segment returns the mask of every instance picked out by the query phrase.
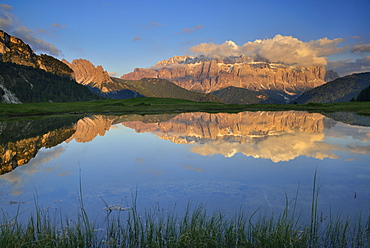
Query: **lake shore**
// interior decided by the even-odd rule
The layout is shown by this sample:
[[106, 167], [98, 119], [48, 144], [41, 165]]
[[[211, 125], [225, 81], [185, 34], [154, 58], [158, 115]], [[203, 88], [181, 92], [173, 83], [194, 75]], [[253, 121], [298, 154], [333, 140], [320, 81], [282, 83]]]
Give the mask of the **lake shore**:
[[193, 112], [226, 112], [231, 113], [245, 111], [283, 111], [292, 110], [324, 113], [322, 112], [354, 112], [360, 115], [370, 115], [370, 102], [323, 103], [293, 104], [228, 104], [209, 102], [203, 103], [177, 99], [151, 98], [131, 98], [133, 99], [115, 100], [104, 100], [80, 102], [48, 103], [50, 102], [36, 103], [10, 104], [0, 103], [0, 116], [5, 117], [28, 116], [66, 114], [86, 114], [101, 113], [108, 114], [122, 113], [126, 114], [133, 113], [143, 114], [166, 113]]
[[295, 213], [295, 207], [286, 206], [284, 212], [278, 215], [262, 213], [258, 209], [252, 213], [247, 213], [242, 210], [234, 215], [228, 216], [221, 212], [209, 213], [203, 205], [193, 207], [189, 205], [184, 215], [180, 216], [176, 212], [155, 208], [140, 212], [134, 207], [124, 207], [120, 205], [105, 206], [106, 216], [104, 223], [97, 223], [85, 212], [82, 199], [80, 199], [80, 208], [77, 218], [66, 216], [58, 218], [56, 214], [52, 214], [36, 205], [35, 213], [24, 223], [18, 221], [18, 216], [10, 218], [4, 212], [0, 227], [0, 247], [367, 247], [370, 241], [369, 230], [370, 218], [366, 216], [346, 217], [333, 215], [328, 219], [322, 219], [317, 210], [317, 201], [314, 197], [310, 223], [301, 222], [300, 213]]

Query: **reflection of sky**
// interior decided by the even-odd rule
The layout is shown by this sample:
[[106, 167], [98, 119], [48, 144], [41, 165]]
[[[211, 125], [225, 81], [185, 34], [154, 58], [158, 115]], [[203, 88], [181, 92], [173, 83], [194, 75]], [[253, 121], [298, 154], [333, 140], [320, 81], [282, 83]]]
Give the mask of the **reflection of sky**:
[[323, 133], [317, 133], [295, 132], [278, 135], [264, 137], [260, 139], [255, 138], [245, 143], [232, 143], [224, 142], [219, 140], [211, 141], [205, 144], [195, 144], [190, 150], [201, 155], [210, 155], [221, 154], [226, 157], [230, 157], [239, 152], [247, 156], [251, 156], [255, 158], [264, 158], [272, 160], [274, 162], [288, 161], [303, 155], [303, 156], [312, 157], [318, 159], [322, 159], [326, 158], [337, 159], [341, 158], [345, 154], [338, 155], [346, 151], [356, 157], [359, 154], [370, 154], [370, 127], [351, 126], [347, 124], [339, 123], [334, 127], [324, 129]]
[[[92, 142], [79, 143], [74, 140], [59, 145], [51, 149], [42, 149], [30, 163], [0, 177], [0, 208], [16, 212], [17, 204], [9, 205], [11, 201], [24, 202], [21, 207], [27, 209], [32, 208], [35, 191], [37, 191], [38, 201], [45, 207], [62, 208], [65, 213], [76, 210], [78, 205], [77, 197], [81, 178], [85, 206], [93, 213], [104, 215], [104, 200], [109, 204], [117, 204], [130, 205], [131, 194], [137, 191], [139, 209], [151, 207], [157, 202], [163, 207], [172, 207], [176, 204], [181, 211], [189, 200], [198, 203], [205, 203], [210, 210], [221, 209], [228, 211], [237, 211], [241, 205], [247, 210], [255, 211], [259, 206], [280, 208], [284, 206], [285, 192], [292, 201], [299, 184], [298, 209], [309, 212], [313, 173], [317, 169], [321, 187], [319, 204], [327, 215], [329, 207], [334, 210], [343, 210], [344, 214], [353, 211], [366, 210], [369, 205], [370, 194], [369, 139], [369, 127], [352, 127], [339, 123], [321, 133], [306, 134], [302, 132], [277, 135], [246, 144], [217, 142], [200, 145], [176, 144], [168, 140], [159, 139], [155, 133], [138, 133], [119, 124], [108, 130], [104, 136], [96, 136]], [[356, 191], [357, 198], [353, 199]]]

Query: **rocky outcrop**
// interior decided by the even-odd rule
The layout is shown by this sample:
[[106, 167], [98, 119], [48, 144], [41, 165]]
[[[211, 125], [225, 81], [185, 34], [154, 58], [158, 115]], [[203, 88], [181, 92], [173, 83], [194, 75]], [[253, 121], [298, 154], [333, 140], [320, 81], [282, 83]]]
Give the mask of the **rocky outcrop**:
[[[69, 66], [74, 72], [74, 76], [76, 81], [81, 84], [90, 86], [96, 88], [98, 88], [101, 92], [106, 93], [115, 90], [113, 81], [110, 77], [107, 71], [105, 71], [101, 65], [95, 67], [90, 61], [83, 59], [79, 59], [73, 60], [71, 64], [63, 58], [62, 62]], [[113, 85], [113, 90], [112, 88]]]
[[337, 72], [336, 72], [331, 69], [327, 71], [326, 70], [325, 79], [324, 77], [325, 82], [329, 82], [334, 80], [340, 77]]
[[12, 36], [1, 30], [0, 31], [0, 61], [7, 62], [15, 63], [15, 64], [27, 66], [40, 69], [60, 76], [73, 78], [73, 72], [70, 68], [60, 61], [50, 56], [44, 54], [42, 55], [36, 55], [33, 51], [30, 46], [26, 44], [20, 39]]
[[245, 56], [217, 59], [202, 57], [177, 56], [168, 60], [161, 61], [155, 66], [150, 69], [145, 69], [137, 68], [132, 72], [124, 75], [120, 78], [130, 80], [139, 80], [142, 78], [160, 78], [167, 79], [188, 90], [203, 92], [211, 92], [231, 86], [243, 88], [256, 91], [269, 90], [284, 92], [289, 95], [296, 95], [325, 83], [325, 68], [322, 66], [317, 66], [299, 67], [261, 61], [255, 62]]

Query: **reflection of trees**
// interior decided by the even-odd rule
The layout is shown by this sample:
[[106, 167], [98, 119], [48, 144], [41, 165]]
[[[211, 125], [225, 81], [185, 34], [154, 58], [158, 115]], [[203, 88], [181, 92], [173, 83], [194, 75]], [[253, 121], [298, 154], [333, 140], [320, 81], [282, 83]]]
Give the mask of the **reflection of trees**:
[[65, 118], [58, 117], [54, 117], [32, 120], [17, 120], [6, 122], [0, 122], [0, 174], [3, 174], [29, 162], [29, 160], [36, 156], [37, 152], [43, 147], [50, 148], [59, 144], [69, 138], [75, 131], [72, 123], [80, 118], [73, 115]]
[[75, 132], [75, 128], [61, 128], [56, 130], [48, 132], [45, 134], [34, 137], [13, 142], [9, 142], [4, 145], [0, 145], [0, 174], [3, 174], [13, 170], [17, 167], [25, 164], [29, 162], [29, 160], [36, 156], [37, 152], [43, 147], [50, 148], [55, 146], [61, 143], [67, 139]]

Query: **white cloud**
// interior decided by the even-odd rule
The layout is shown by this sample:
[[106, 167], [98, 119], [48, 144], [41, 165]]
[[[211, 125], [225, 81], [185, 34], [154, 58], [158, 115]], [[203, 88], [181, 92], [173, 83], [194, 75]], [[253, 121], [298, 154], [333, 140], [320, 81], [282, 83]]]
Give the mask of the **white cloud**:
[[[61, 51], [55, 47], [52, 43], [47, 42], [37, 37], [38, 32], [41, 34], [47, 31], [43, 29], [32, 30], [20, 23], [18, 19], [11, 11], [13, 9], [12, 6], [5, 4], [0, 4], [0, 29], [14, 36], [23, 40], [26, 44], [30, 45], [33, 50], [37, 52], [44, 52], [56, 56], [61, 55]], [[51, 25], [56, 28], [61, 27], [62, 29], [63, 25], [55, 24], [55, 23]]]
[[222, 44], [204, 43], [191, 47], [190, 51], [196, 55], [203, 55], [215, 57], [236, 56], [242, 55], [251, 56], [261, 56], [272, 62], [280, 62], [288, 64], [311, 65], [327, 65], [327, 60], [326, 56], [333, 54], [344, 52], [349, 47], [337, 47], [344, 40], [340, 38], [331, 40], [327, 38], [324, 38], [308, 42], [304, 42], [291, 36], [283, 36], [278, 34], [273, 39], [257, 40], [252, 42], [248, 42], [241, 46], [236, 45], [233, 41], [227, 41]]

